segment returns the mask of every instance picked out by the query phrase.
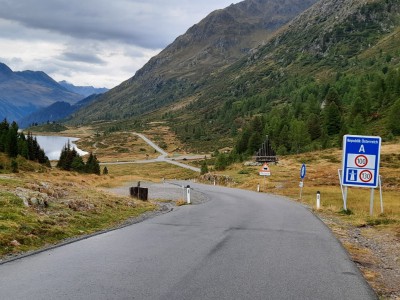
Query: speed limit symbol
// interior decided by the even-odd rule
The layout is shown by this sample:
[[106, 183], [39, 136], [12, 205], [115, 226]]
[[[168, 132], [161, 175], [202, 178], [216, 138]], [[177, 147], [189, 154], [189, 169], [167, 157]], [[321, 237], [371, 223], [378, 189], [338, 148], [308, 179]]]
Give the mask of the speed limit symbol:
[[359, 176], [361, 181], [365, 183], [366, 183], [370, 182], [373, 178], [373, 175], [371, 171], [367, 170], [363, 170], [364, 171], [360, 172], [360, 175]]
[[362, 168], [366, 166], [367, 166], [368, 162], [368, 158], [364, 155], [358, 155], [357, 157], [356, 155], [355, 161], [355, 165], [360, 168]]

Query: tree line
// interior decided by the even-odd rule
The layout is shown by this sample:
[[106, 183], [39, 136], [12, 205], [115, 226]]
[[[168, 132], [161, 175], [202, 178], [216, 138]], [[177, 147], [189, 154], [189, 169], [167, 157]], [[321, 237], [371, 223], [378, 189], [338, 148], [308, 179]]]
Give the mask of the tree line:
[[[267, 134], [274, 149], [281, 155], [297, 153], [341, 146], [343, 134], [368, 135], [380, 135], [386, 140], [391, 140], [396, 136], [400, 135], [400, 123], [397, 119], [400, 115], [400, 72], [396, 70], [389, 70], [385, 73], [379, 74], [370, 74], [358, 77], [338, 74], [333, 84], [319, 84], [310, 79], [306, 82], [293, 80], [281, 89], [288, 89], [285, 94], [290, 94], [292, 99], [284, 104], [268, 104], [262, 108], [263, 112], [255, 113], [243, 128], [236, 141], [235, 148], [236, 154], [251, 155], [257, 151]], [[230, 113], [236, 109], [232, 106], [224, 110]]]
[[6, 153], [10, 158], [15, 158], [19, 155], [29, 160], [37, 162], [46, 166], [50, 167], [50, 162], [43, 149], [39, 145], [36, 138], [31, 135], [33, 134], [29, 132], [26, 136], [23, 132], [19, 132], [19, 128], [17, 123], [15, 121], [10, 124], [5, 118], [0, 124], [0, 152]]
[[[10, 124], [5, 118], [0, 124], [0, 152], [7, 154], [12, 159], [12, 170], [16, 172], [19, 169], [15, 159], [18, 156], [24, 157], [25, 159], [33, 161], [51, 168], [50, 162], [44, 151], [37, 142], [37, 138], [33, 136], [30, 131], [26, 136], [23, 132], [19, 132], [18, 124], [15, 121]], [[58, 168], [69, 171], [74, 171], [82, 173], [91, 173], [100, 175], [100, 167], [99, 162], [96, 156], [91, 152], [85, 164], [82, 157], [77, 153], [76, 149], [70, 146], [69, 140], [62, 150], [57, 165]], [[109, 174], [106, 166], [103, 171], [104, 174]]]
[[[64, 147], [61, 152], [59, 160], [57, 164], [58, 168], [68, 171], [75, 171], [81, 173], [90, 173], [100, 175], [100, 167], [99, 162], [96, 156], [91, 151], [85, 164], [82, 157], [78, 153], [75, 148], [71, 147], [69, 140], [68, 143]], [[105, 168], [104, 173], [108, 173]]]

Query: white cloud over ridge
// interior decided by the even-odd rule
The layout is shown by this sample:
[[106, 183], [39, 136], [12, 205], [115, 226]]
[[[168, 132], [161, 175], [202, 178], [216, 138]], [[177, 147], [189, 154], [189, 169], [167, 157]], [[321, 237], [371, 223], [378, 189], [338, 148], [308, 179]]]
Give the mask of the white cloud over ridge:
[[23, 70], [27, 69], [44, 71], [57, 80], [66, 80], [77, 85], [88, 85], [112, 87], [129, 78], [152, 57], [192, 26], [214, 10], [228, 6], [233, 1], [219, 0], [196, 1], [192, 0], [112, 0], [68, 0], [0, 0], [0, 58], [14, 70]]

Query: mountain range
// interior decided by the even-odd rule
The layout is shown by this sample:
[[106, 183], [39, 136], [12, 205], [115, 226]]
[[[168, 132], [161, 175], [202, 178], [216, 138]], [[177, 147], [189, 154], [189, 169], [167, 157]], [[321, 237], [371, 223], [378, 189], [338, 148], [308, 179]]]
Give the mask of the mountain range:
[[84, 98], [90, 95], [102, 93], [108, 90], [104, 88], [95, 88], [91, 86], [75, 86], [65, 81], [57, 82], [45, 73], [41, 71], [29, 71], [14, 72], [6, 65], [0, 62], [0, 119], [16, 120], [21, 125], [26, 126], [31, 123], [57, 120], [62, 116], [64, 117], [82, 106], [87, 101], [79, 102]]
[[103, 95], [97, 101], [75, 113], [71, 123], [78, 123], [105, 120], [133, 120], [125, 123], [133, 126], [155, 120], [167, 123], [182, 140], [194, 147], [211, 148], [232, 145], [232, 137], [241, 142], [240, 149], [248, 153], [252, 152], [263, 136], [268, 135], [274, 148], [281, 154], [338, 146], [344, 133], [381, 135], [387, 140], [400, 133], [400, 129], [396, 122], [396, 114], [400, 115], [400, 42], [398, 38], [400, 31], [400, 2], [393, 0], [331, 0], [309, 1], [247, 0], [220, 10], [214, 11], [154, 57], [131, 78]]
[[216, 149], [232, 145], [234, 139], [237, 154], [252, 154], [266, 134], [279, 154], [292, 153], [340, 145], [344, 133], [380, 135], [386, 140], [400, 134], [400, 127], [397, 121], [400, 110], [400, 24], [400, 3], [395, 0], [282, 0], [246, 0], [221, 10], [214, 11], [154, 57], [132, 77], [104, 94], [96, 96], [96, 100], [74, 112], [68, 122], [78, 124], [114, 120], [109, 126], [117, 127], [114, 122], [121, 122], [125, 128], [139, 126], [154, 121], [162, 121], [174, 131], [180, 139], [195, 148]]
[[104, 88], [96, 88], [92, 86], [76, 86], [64, 80], [57, 83], [59, 83], [59, 84], [69, 91], [70, 91], [83, 96], [86, 97], [90, 96], [94, 94], [101, 94], [106, 92], [110, 89]]
[[101, 94], [91, 94], [91, 95], [83, 99], [76, 103], [71, 105], [70, 103], [62, 101], [58, 101], [54, 103], [49, 106], [42, 108], [18, 120], [18, 124], [20, 128], [25, 128], [51, 122], [61, 121], [66, 119], [78, 110], [84, 107], [97, 100]]
[[186, 33], [178, 37], [158, 55], [154, 57], [132, 77], [107, 93], [97, 101], [88, 107], [78, 112], [75, 116], [76, 122], [85, 122], [97, 120], [111, 120], [142, 115], [164, 106], [184, 100], [191, 101], [197, 97], [209, 77], [243, 57], [247, 55], [260, 44], [265, 43], [283, 26], [318, 0], [247, 0], [237, 4], [233, 4], [224, 9], [214, 11], [197, 24], [193, 25]]

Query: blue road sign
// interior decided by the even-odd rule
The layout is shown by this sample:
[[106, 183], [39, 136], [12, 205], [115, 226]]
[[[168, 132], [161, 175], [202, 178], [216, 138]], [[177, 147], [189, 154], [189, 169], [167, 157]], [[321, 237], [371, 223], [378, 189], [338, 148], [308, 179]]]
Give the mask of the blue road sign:
[[370, 136], [344, 135], [343, 140], [343, 168], [342, 185], [349, 186], [367, 187], [374, 188], [378, 186], [379, 170], [380, 159], [381, 137]]
[[303, 163], [300, 171], [300, 178], [303, 179], [305, 178], [306, 172], [306, 165], [304, 164]]

